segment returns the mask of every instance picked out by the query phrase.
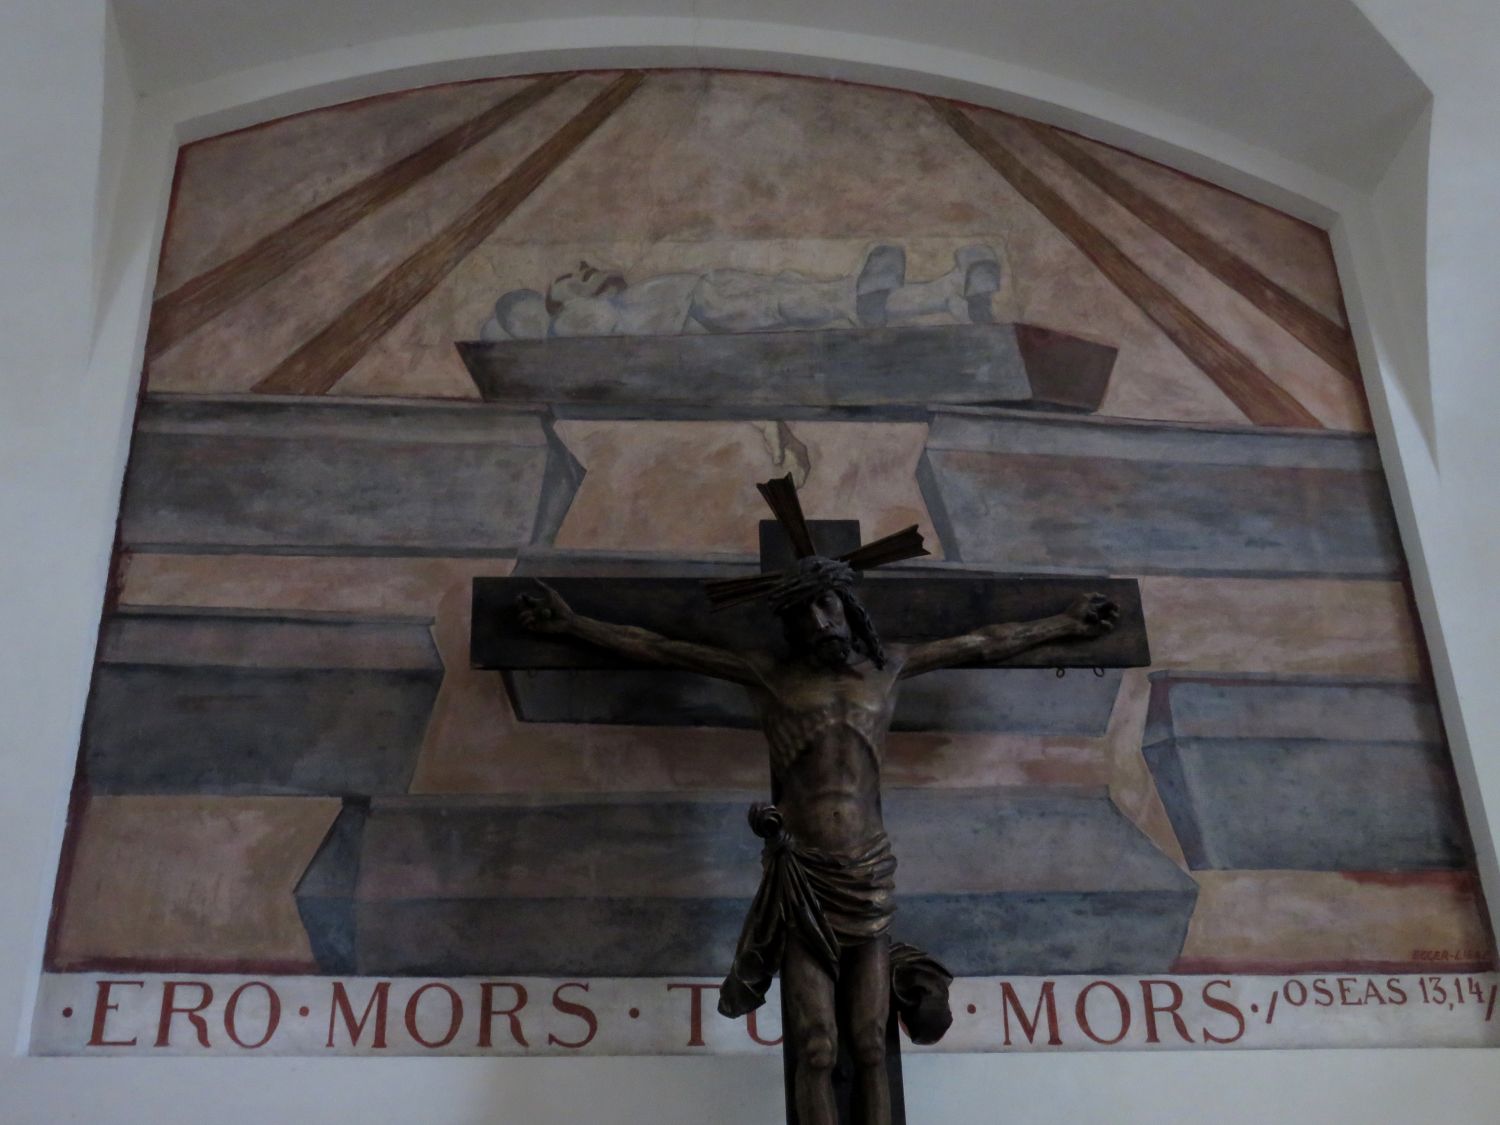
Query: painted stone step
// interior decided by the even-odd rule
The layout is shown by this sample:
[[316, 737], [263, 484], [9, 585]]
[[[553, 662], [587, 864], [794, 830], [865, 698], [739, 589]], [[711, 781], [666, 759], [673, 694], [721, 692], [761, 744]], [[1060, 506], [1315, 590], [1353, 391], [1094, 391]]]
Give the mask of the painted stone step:
[[1353, 681], [1215, 677], [1155, 673], [1143, 751], [1188, 862], [1192, 868], [1376, 871], [1464, 867], [1470, 862], [1455, 778], [1431, 695], [1420, 685]]
[[972, 324], [843, 330], [780, 331], [668, 336], [611, 336], [458, 343], [460, 353], [484, 399], [493, 402], [556, 404], [560, 415], [575, 411], [595, 416], [698, 418], [763, 417], [772, 408], [778, 417], [804, 417], [935, 404], [1003, 404], [1059, 411], [1093, 412], [1103, 400], [1117, 349], [1040, 327], [1009, 324]]
[[1343, 433], [1215, 428], [1095, 419], [1030, 416], [1016, 412], [946, 409], [934, 416], [919, 481], [942, 534], [945, 558], [1015, 570], [1099, 570], [1119, 574], [1394, 576], [1404, 571], [1394, 522], [1373, 437]]
[[95, 793], [348, 794], [403, 793], [408, 787], [444, 670], [426, 621], [167, 609], [130, 609], [117, 612], [106, 627], [82, 742], [89, 785]]
[[395, 403], [328, 399], [151, 395], [145, 401], [137, 427], [124, 494], [121, 531], [124, 545], [139, 550], [212, 550], [429, 553], [504, 552], [550, 534], [560, 522], [582, 473], [540, 414], [478, 405]]
[[[450, 797], [381, 799], [347, 807], [298, 887], [297, 901], [322, 970], [332, 973], [711, 975], [724, 972], [759, 876], [759, 843], [744, 822], [755, 794], [694, 801], [642, 797], [582, 803], [524, 804]], [[1165, 971], [1180, 952], [1197, 885], [1119, 813], [1105, 794], [1067, 795], [1009, 790], [895, 790], [885, 795], [885, 820], [899, 861], [895, 938], [924, 944], [958, 974]]]

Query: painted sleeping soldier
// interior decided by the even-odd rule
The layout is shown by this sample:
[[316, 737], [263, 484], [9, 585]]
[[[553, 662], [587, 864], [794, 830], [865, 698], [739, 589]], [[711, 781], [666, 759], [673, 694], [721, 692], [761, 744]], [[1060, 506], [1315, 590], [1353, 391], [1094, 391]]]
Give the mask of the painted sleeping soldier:
[[564, 635], [641, 660], [733, 681], [751, 690], [769, 745], [775, 803], [751, 808], [751, 828], [766, 841], [762, 882], [743, 929], [730, 973], [721, 987], [720, 1012], [740, 1016], [761, 1005], [775, 973], [783, 974], [784, 1018], [793, 1043], [795, 1104], [801, 1125], [835, 1125], [837, 1120], [831, 1076], [840, 1033], [848, 1036], [855, 1069], [857, 1121], [888, 1125], [891, 1107], [885, 1067], [885, 1034], [892, 997], [913, 1040], [935, 1042], [952, 1022], [946, 999], [951, 975], [923, 952], [890, 941], [896, 862], [881, 820], [880, 780], [885, 741], [902, 679], [965, 663], [998, 660], [1046, 642], [1097, 637], [1115, 628], [1119, 609], [1099, 594], [1083, 596], [1063, 614], [1027, 622], [988, 625], [964, 635], [917, 645], [884, 645], [852, 588], [858, 570], [927, 553], [914, 526], [837, 559], [816, 555], [790, 476], [758, 486], [789, 535], [798, 560], [787, 572], [707, 583], [714, 608], [764, 597], [783, 624], [789, 652], [734, 651], [666, 638], [647, 630], [580, 617], [552, 588], [521, 600], [521, 622], [532, 631]]

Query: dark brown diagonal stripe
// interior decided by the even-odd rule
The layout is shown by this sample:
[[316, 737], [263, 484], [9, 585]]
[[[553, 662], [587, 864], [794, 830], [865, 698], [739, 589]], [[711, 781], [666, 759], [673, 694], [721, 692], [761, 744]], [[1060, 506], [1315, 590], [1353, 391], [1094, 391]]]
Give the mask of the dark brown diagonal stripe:
[[1173, 294], [1139, 267], [1112, 241], [1026, 166], [1024, 161], [954, 105], [938, 99], [928, 99], [935, 111], [984, 159], [1096, 264], [1097, 268], [1163, 330], [1175, 345], [1196, 365], [1256, 424], [1322, 429], [1315, 416]]
[[1360, 373], [1352, 337], [1349, 332], [1183, 218], [1055, 130], [1032, 122], [1023, 122], [1036, 138], [1074, 169], [1201, 265], [1222, 282], [1234, 289], [1340, 373], [1358, 382]]
[[254, 386], [256, 393], [319, 394], [328, 391], [363, 355], [370, 346], [422, 300], [613, 113], [643, 81], [644, 75], [635, 72], [622, 75], [445, 229], [395, 267]]
[[298, 264], [371, 211], [387, 203], [545, 98], [574, 76], [563, 74], [541, 78], [420, 148], [290, 221], [224, 262], [192, 278], [153, 302], [146, 357], [154, 358], [241, 299]]

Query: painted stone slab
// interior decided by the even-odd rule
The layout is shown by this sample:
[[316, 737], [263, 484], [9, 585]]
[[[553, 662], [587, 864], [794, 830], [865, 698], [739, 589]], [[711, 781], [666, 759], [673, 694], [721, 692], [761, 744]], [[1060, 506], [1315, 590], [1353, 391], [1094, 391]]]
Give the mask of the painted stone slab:
[[1107, 388], [1116, 353], [1112, 347], [1034, 326], [974, 324], [838, 330], [746, 332], [702, 335], [606, 336], [458, 343], [458, 348], [485, 401], [601, 407], [659, 417], [659, 408], [677, 408], [674, 417], [722, 417], [764, 413], [767, 408], [823, 408], [1003, 404], [1055, 411], [1096, 411]]
[[511, 550], [532, 540], [539, 525], [558, 524], [578, 477], [567, 451], [549, 435], [540, 416], [481, 406], [323, 400], [232, 399], [155, 395], [143, 406], [133, 446], [122, 511], [122, 542], [135, 549], [244, 549], [328, 552], [386, 550], [435, 554]]
[[98, 793], [370, 794], [405, 792], [415, 769], [425, 728], [442, 680], [442, 667], [426, 621], [171, 610], [130, 610], [119, 612], [106, 628], [85, 727], [84, 758], [91, 788]]
[[1015, 569], [1103, 569], [1115, 573], [1389, 577], [1404, 572], [1398, 539], [1373, 440], [1357, 435], [1193, 428], [1093, 419], [1034, 418], [1010, 413], [945, 411], [932, 419], [925, 484], [934, 490], [954, 542], [944, 544], [946, 558]]
[[1386, 871], [1467, 866], [1469, 854], [1451, 762], [1441, 738], [1435, 706], [1427, 692], [1416, 685], [1336, 681], [1204, 678], [1155, 674], [1143, 751], [1189, 864], [1192, 868]]
[[[527, 805], [463, 798], [380, 799], [372, 802], [355, 857], [346, 837], [332, 835], [298, 894], [327, 900], [355, 871], [353, 969], [344, 953], [345, 931], [310, 935], [313, 950], [334, 951], [323, 970], [386, 973], [588, 973], [618, 975], [710, 974], [724, 970], [759, 877], [759, 842], [743, 825], [750, 794], [738, 800], [645, 800]], [[892, 933], [898, 939], [923, 941], [959, 973], [1030, 971], [1164, 971], [1179, 953], [1197, 891], [1192, 880], [1153, 846], [1103, 795], [1032, 794], [1023, 792], [895, 790], [885, 796], [885, 819], [900, 861], [900, 909]], [[303, 909], [309, 926], [323, 919]]]

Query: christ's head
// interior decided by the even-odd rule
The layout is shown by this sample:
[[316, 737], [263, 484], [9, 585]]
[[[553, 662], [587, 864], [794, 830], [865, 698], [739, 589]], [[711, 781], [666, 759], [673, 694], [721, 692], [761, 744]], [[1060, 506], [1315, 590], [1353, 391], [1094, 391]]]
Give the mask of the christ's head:
[[579, 260], [576, 268], [558, 276], [549, 284], [545, 297], [545, 306], [550, 315], [555, 316], [570, 302], [584, 298], [600, 298], [627, 289], [627, 283], [623, 274], [617, 270], [594, 267], [585, 260]]
[[786, 574], [772, 596], [772, 605], [781, 620], [786, 638], [794, 653], [830, 669], [847, 667], [859, 653], [868, 656], [879, 668], [884, 666], [884, 651], [869, 615], [852, 590], [854, 572], [846, 563], [818, 556], [812, 556], [799, 560]]

